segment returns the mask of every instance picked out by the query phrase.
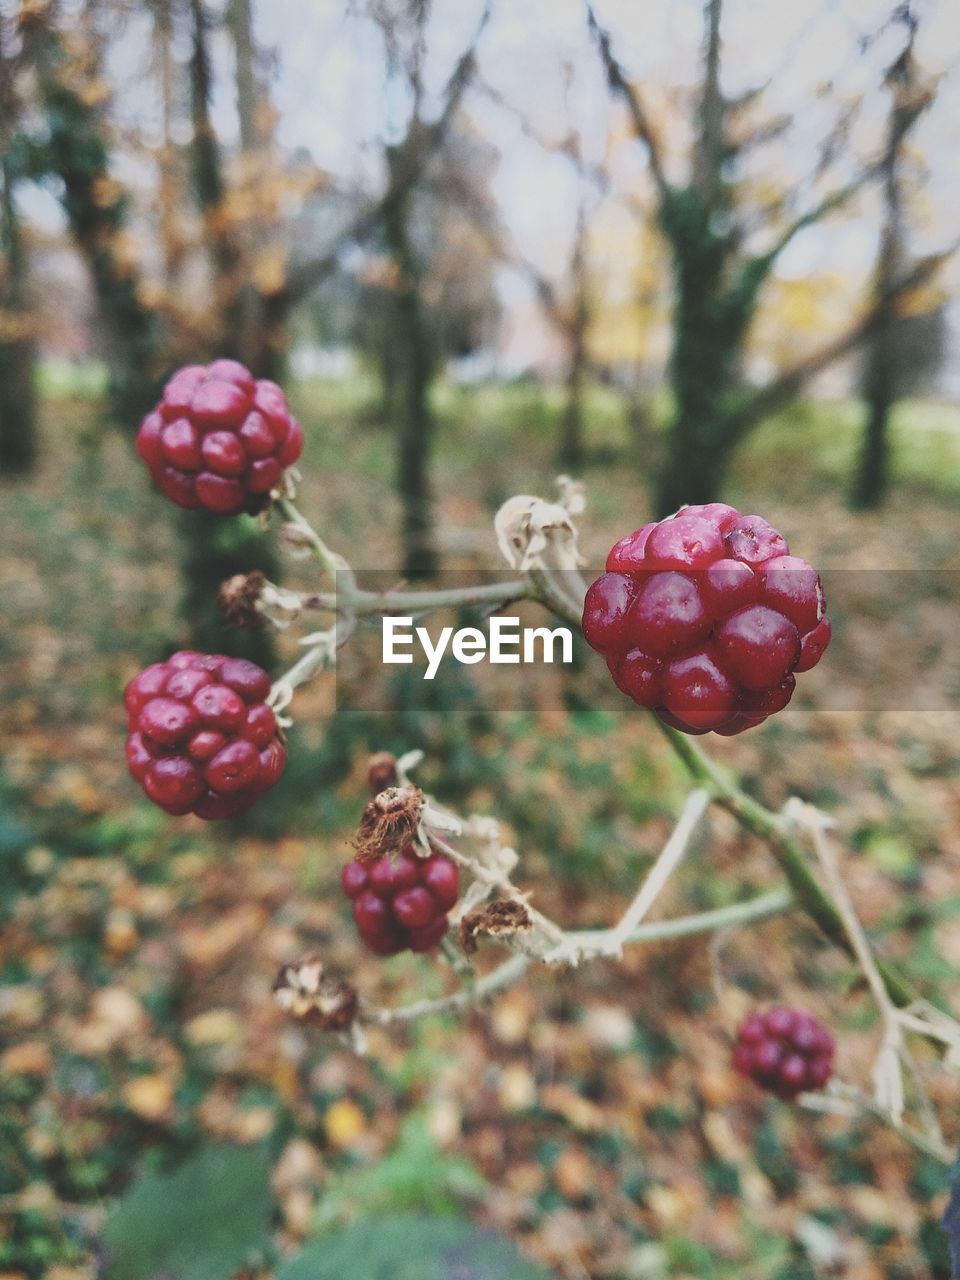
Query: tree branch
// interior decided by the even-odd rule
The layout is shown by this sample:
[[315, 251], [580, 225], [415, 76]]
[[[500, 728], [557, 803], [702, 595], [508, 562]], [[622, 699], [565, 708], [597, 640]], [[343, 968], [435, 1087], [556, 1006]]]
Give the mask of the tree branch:
[[877, 298], [864, 316], [851, 328], [781, 374], [769, 383], [750, 394], [740, 406], [733, 409], [728, 415], [726, 430], [731, 441], [736, 442], [758, 422], [794, 398], [810, 380], [856, 348], [872, 335], [883, 321], [890, 303], [898, 300], [911, 291], [927, 283], [960, 247], [960, 239], [944, 250], [921, 259], [881, 296]]
[[292, 271], [281, 289], [274, 296], [281, 304], [292, 305], [332, 275], [337, 268], [342, 251], [349, 244], [362, 242], [374, 233], [393, 204], [404, 197], [421, 178], [431, 159], [443, 143], [453, 119], [476, 69], [475, 51], [477, 43], [490, 18], [492, 0], [486, 1], [472, 42], [457, 63], [446, 84], [442, 111], [432, 123], [419, 128], [416, 120], [398, 150], [403, 153], [403, 162], [394, 167], [388, 188], [373, 205], [355, 218], [338, 236], [335, 242], [324, 254]]
[[588, 24], [591, 34], [595, 40], [603, 63], [610, 89], [625, 103], [637, 136], [647, 148], [649, 166], [661, 199], [666, 201], [672, 194], [672, 188], [665, 176], [660, 146], [638, 92], [630, 83], [620, 63], [613, 54], [609, 35], [597, 20], [591, 4], [587, 2], [586, 11]]

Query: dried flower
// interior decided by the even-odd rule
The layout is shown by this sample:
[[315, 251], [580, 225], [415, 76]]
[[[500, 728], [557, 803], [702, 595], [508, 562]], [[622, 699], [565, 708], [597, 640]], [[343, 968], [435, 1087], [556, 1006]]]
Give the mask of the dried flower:
[[346, 1030], [352, 1026], [356, 1018], [358, 1006], [358, 994], [349, 984], [325, 976], [322, 960], [317, 953], [308, 953], [296, 962], [282, 967], [274, 984], [274, 996], [280, 1008], [297, 1019], [328, 1030]]
[[577, 533], [568, 508], [560, 503], [550, 503], [532, 495], [517, 495], [507, 500], [499, 509], [493, 523], [500, 550], [511, 567], [524, 571], [534, 568], [548, 566], [563, 569], [572, 569], [582, 562], [577, 545]]
[[264, 574], [259, 571], [253, 571], [247, 574], [237, 574], [223, 582], [218, 592], [217, 602], [223, 616], [228, 623], [242, 629], [253, 630], [262, 629], [265, 624], [265, 620], [258, 607], [266, 581]]

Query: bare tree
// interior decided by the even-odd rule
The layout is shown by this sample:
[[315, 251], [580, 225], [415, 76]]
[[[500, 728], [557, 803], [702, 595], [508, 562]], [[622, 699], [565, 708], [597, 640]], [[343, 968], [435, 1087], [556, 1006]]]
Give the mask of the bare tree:
[[[889, 278], [868, 311], [845, 331], [759, 388], [746, 386], [741, 375], [746, 339], [761, 293], [783, 251], [799, 233], [847, 205], [881, 170], [882, 162], [862, 165], [852, 178], [792, 217], [762, 252], [747, 252], [743, 226], [763, 211], [744, 208], [729, 174], [748, 146], [783, 131], [784, 121], [772, 121], [744, 140], [735, 127], [744, 108], [757, 98], [756, 91], [738, 99], [727, 98], [721, 88], [721, 0], [705, 0], [702, 72], [688, 178], [679, 184], [668, 177], [660, 140], [639, 88], [632, 83], [614, 52], [610, 36], [587, 5], [588, 20], [612, 91], [625, 105], [635, 136], [644, 144], [655, 191], [655, 217], [671, 253], [673, 284], [673, 346], [670, 375], [675, 407], [670, 425], [667, 461], [657, 478], [656, 506], [664, 514], [685, 502], [711, 501], [721, 492], [732, 452], [758, 423], [798, 395], [814, 376], [862, 344], [880, 327], [886, 305], [932, 277], [946, 255], [929, 256]], [[842, 128], [825, 141], [820, 166], [826, 170], [844, 132]]]

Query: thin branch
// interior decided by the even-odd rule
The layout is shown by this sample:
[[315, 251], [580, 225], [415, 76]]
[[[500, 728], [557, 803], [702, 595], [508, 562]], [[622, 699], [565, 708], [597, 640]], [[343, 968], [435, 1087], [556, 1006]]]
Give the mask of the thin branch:
[[882, 169], [882, 160], [866, 167], [846, 185], [831, 192], [818, 203], [799, 216], [783, 231], [770, 249], [754, 258], [748, 266], [765, 268], [766, 274], [793, 239], [803, 230], [820, 222], [831, 213], [849, 203]]
[[403, 199], [422, 177], [430, 161], [443, 143], [465, 92], [474, 74], [476, 65], [475, 52], [477, 43], [490, 18], [493, 0], [486, 0], [472, 43], [457, 62], [444, 90], [444, 103], [440, 114], [431, 124], [422, 126], [408, 136], [400, 148], [403, 152], [403, 163], [395, 167], [388, 189], [370, 208], [359, 215], [339, 234], [333, 246], [318, 258], [303, 264], [291, 272], [281, 289], [271, 296], [278, 301], [290, 306], [322, 283], [336, 271], [343, 251], [348, 245], [363, 242], [377, 230], [392, 205]]
[[665, 175], [660, 146], [638, 91], [630, 82], [622, 66], [613, 53], [609, 33], [599, 24], [591, 3], [586, 4], [586, 12], [589, 29], [597, 45], [610, 88], [625, 103], [637, 137], [642, 141], [647, 151], [650, 169], [662, 201], [672, 196], [672, 189]]
[[[760, 921], [781, 913], [790, 907], [792, 899], [785, 890], [777, 890], [723, 908], [640, 925], [624, 941], [628, 944], [641, 944], [661, 942]], [[417, 1001], [391, 1010], [368, 1004], [362, 1006], [361, 1017], [384, 1026], [392, 1023], [414, 1021], [424, 1017], [460, 1011], [481, 1003], [490, 996], [515, 984], [524, 976], [534, 959], [528, 954], [516, 953], [484, 977], [478, 979], [471, 989], [464, 988], [444, 997]], [[571, 940], [596, 936], [593, 931], [573, 931], [567, 935]]]
[[815, 376], [858, 347], [883, 323], [889, 304], [928, 282], [960, 247], [960, 239], [942, 251], [922, 258], [880, 298], [876, 299], [865, 315], [853, 327], [748, 396], [744, 402], [729, 413], [726, 428], [730, 440], [735, 442], [757, 423], [794, 398]]

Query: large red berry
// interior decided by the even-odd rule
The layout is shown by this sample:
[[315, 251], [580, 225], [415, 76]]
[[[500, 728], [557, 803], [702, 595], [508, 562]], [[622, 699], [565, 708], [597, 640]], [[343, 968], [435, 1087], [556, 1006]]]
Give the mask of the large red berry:
[[303, 446], [303, 430], [291, 413], [282, 390], [269, 380], [256, 380], [242, 364], [223, 358], [207, 366], [193, 365], [182, 368], [169, 379], [159, 404], [142, 422], [135, 445], [160, 489], [177, 505], [188, 508], [202, 507], [218, 514], [255, 513], [267, 505], [270, 493], [281, 481], [283, 470], [298, 460]]
[[665, 723], [689, 733], [716, 732], [727, 737], [753, 727], [788, 704], [795, 686], [794, 674], [815, 667], [831, 639], [822, 587], [816, 569], [791, 554], [782, 535], [758, 515], [743, 515], [724, 503], [684, 507], [675, 516], [647, 525], [620, 540], [607, 556], [606, 571], [588, 589], [583, 610], [583, 633], [589, 644], [604, 656], [616, 686], [640, 705], [654, 710]]
[[129, 732], [126, 749], [129, 771], [152, 801], [171, 814], [195, 813], [206, 819], [232, 817], [248, 809], [258, 796], [277, 783], [287, 757], [274, 713], [264, 700], [270, 688], [270, 678], [258, 665], [244, 660], [181, 650], [163, 663], [153, 664], [131, 680], [124, 693]]
[[733, 1059], [737, 1071], [753, 1080], [761, 1087], [784, 1099], [791, 1100], [802, 1092], [824, 1088], [832, 1073], [835, 1048], [833, 1036], [809, 1014], [799, 1009], [777, 1007], [765, 1013], [756, 1012], [745, 1018], [738, 1027]]
[[399, 855], [382, 857], [373, 862], [349, 861], [340, 876], [343, 890], [353, 903], [353, 914], [362, 940], [376, 954], [386, 956], [405, 950], [426, 951], [436, 946], [448, 929], [447, 913], [459, 897], [459, 874], [457, 865], [439, 852], [420, 858], [409, 844]]

